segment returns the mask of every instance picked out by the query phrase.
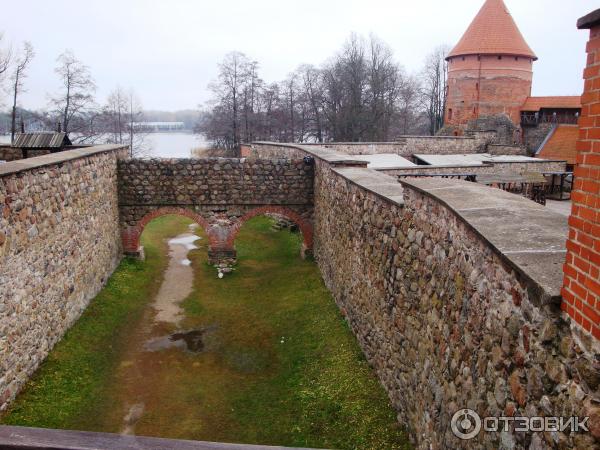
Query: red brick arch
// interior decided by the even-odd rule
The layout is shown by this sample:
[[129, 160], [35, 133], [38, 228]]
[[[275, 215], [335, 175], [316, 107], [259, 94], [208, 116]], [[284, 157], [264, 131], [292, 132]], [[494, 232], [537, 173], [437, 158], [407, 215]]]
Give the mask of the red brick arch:
[[246, 221], [256, 216], [268, 213], [273, 213], [281, 215], [296, 223], [300, 229], [303, 237], [303, 242], [306, 249], [312, 249], [313, 243], [313, 228], [309, 221], [308, 221], [294, 211], [282, 206], [271, 205], [267, 206], [259, 207], [248, 212], [238, 219], [234, 225], [232, 226], [226, 243], [229, 248], [233, 248], [234, 242], [241, 227]]
[[141, 234], [148, 223], [154, 219], [166, 215], [178, 215], [188, 217], [204, 229], [208, 237], [210, 246], [214, 244], [213, 239], [209, 232], [209, 223], [201, 216], [188, 209], [179, 207], [160, 207], [146, 214], [135, 226], [129, 227], [123, 231], [122, 235], [123, 243], [123, 248], [126, 253], [137, 252], [139, 247]]

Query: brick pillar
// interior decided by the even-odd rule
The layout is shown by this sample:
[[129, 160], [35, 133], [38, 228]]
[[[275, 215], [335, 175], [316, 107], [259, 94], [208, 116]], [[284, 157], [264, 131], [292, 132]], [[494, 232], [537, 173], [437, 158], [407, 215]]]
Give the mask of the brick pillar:
[[569, 220], [570, 229], [567, 244], [567, 255], [564, 267], [563, 300], [562, 309], [566, 311], [578, 325], [596, 338], [600, 340], [600, 9], [578, 20], [578, 29], [590, 29], [590, 38], [587, 47], [587, 66], [584, 72], [585, 87], [582, 97], [582, 111], [579, 123], [579, 138], [577, 144], [577, 163], [574, 174], [575, 182], [572, 194], [572, 211]]
[[142, 246], [139, 246], [139, 231], [134, 227], [127, 227], [120, 232], [122, 237], [123, 253], [127, 256], [135, 257], [142, 260], [145, 259], [144, 251]]

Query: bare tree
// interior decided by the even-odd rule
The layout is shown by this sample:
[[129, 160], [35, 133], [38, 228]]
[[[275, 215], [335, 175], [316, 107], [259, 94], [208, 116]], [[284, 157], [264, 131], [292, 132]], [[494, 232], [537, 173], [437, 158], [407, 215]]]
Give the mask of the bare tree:
[[[435, 132], [443, 121], [445, 73], [443, 54], [436, 60], [441, 66], [430, 64], [420, 77], [411, 76], [394, 60], [392, 49], [372, 34], [367, 40], [353, 33], [338, 52], [319, 68], [304, 64], [280, 83], [263, 83], [258, 74], [258, 64], [240, 53], [229, 53], [219, 67], [219, 76], [210, 86], [213, 96], [199, 130], [217, 146], [229, 149], [236, 148], [241, 139], [248, 141], [256, 139], [299, 142], [352, 141], [382, 141], [391, 140], [403, 134]], [[428, 124], [430, 116], [434, 117], [434, 130], [430, 131]]]
[[93, 132], [95, 122], [98, 114], [88, 114], [95, 103], [94, 97], [96, 86], [88, 67], [75, 57], [72, 51], [68, 50], [58, 57], [55, 72], [59, 75], [62, 86], [60, 92], [50, 100], [62, 120], [64, 132], [80, 132], [84, 134], [84, 139], [89, 139]]
[[423, 83], [422, 101], [429, 121], [429, 134], [434, 135], [443, 127], [445, 110], [446, 98], [447, 72], [447, 63], [446, 59], [449, 49], [447, 46], [440, 46], [427, 56], [422, 75]]
[[128, 101], [126, 92], [118, 85], [109, 95], [107, 99], [107, 102], [103, 109], [104, 121], [104, 129], [108, 134], [108, 143], [123, 144], [127, 129], [126, 130], [127, 120], [126, 114], [128, 107]]
[[224, 60], [219, 66], [219, 72], [218, 79], [208, 86], [213, 93], [214, 97], [214, 104], [217, 112], [221, 119], [225, 119], [229, 122], [229, 126], [225, 126], [221, 125], [220, 128], [227, 133], [223, 137], [224, 145], [228, 148], [235, 148], [239, 145], [240, 139], [239, 113], [240, 107], [240, 98], [250, 62], [245, 54], [238, 52], [231, 52], [225, 56]]
[[143, 117], [143, 112], [140, 100], [133, 90], [126, 91], [118, 85], [108, 96], [107, 102], [102, 111], [103, 119], [102, 131], [108, 134], [107, 142], [117, 144], [129, 145], [130, 149], [130, 157], [142, 155], [145, 151], [144, 144], [146, 134], [140, 123]]
[[146, 149], [144, 147], [145, 135], [144, 131], [136, 126], [143, 118], [143, 108], [140, 100], [132, 88], [130, 89], [128, 95], [127, 111], [126, 109], [128, 124], [128, 142], [130, 150], [130, 156], [133, 157], [142, 155]]
[[[10, 46], [6, 48], [0, 48], [0, 75], [6, 72], [9, 68], [12, 57], [12, 50]], [[3, 33], [0, 33], [0, 43], [2, 42], [4, 37]]]
[[307, 121], [308, 121], [307, 131], [309, 134], [309, 138], [314, 138], [319, 143], [323, 142], [324, 136], [324, 126], [323, 119], [324, 119], [322, 87], [321, 82], [321, 72], [313, 66], [305, 64], [299, 67], [298, 71], [298, 75], [302, 82], [302, 94], [304, 102], [306, 102], [309, 109]]
[[25, 42], [21, 51], [18, 55], [13, 69], [12, 76], [13, 104], [11, 114], [11, 143], [15, 142], [14, 141], [16, 130], [16, 117], [18, 94], [24, 91], [23, 82], [26, 77], [26, 69], [33, 58], [35, 54], [32, 46], [29, 42]]

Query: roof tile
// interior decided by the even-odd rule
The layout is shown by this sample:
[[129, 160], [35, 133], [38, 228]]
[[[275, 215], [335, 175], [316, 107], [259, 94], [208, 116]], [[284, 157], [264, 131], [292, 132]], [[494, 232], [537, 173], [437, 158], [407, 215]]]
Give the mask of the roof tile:
[[528, 97], [521, 109], [523, 111], [538, 111], [543, 108], [562, 109], [581, 109], [581, 96], [542, 96], [540, 97]]
[[487, 0], [478, 13], [461, 39], [447, 57], [475, 54], [501, 54], [525, 56], [538, 59], [526, 42], [509, 12], [503, 0]]
[[561, 160], [566, 160], [568, 164], [575, 164], [577, 152], [576, 149], [576, 144], [579, 132], [579, 127], [576, 125], [571, 125], [561, 124], [563, 125], [558, 125], [553, 134], [541, 150], [536, 156], [546, 159]]

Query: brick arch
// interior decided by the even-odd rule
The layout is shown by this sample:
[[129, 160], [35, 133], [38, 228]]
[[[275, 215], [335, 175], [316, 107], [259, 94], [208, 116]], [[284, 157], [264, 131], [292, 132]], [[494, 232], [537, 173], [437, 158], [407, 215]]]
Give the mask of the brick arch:
[[189, 218], [202, 227], [206, 234], [210, 245], [214, 244], [214, 237], [210, 235], [209, 224], [206, 219], [190, 210], [185, 208], [175, 207], [161, 207], [151, 211], [139, 220], [135, 226], [128, 227], [122, 232], [123, 248], [126, 253], [130, 253], [137, 252], [139, 247], [141, 234], [148, 223], [154, 219], [166, 215], [177, 215], [184, 216]]
[[278, 214], [283, 216], [297, 224], [302, 234], [304, 247], [309, 250], [312, 249], [313, 243], [313, 228], [310, 222], [291, 209], [282, 206], [270, 205], [253, 209], [242, 216], [236, 222], [231, 228], [230, 232], [227, 239], [227, 246], [233, 248], [234, 242], [240, 229], [245, 222], [254, 217], [268, 213]]

